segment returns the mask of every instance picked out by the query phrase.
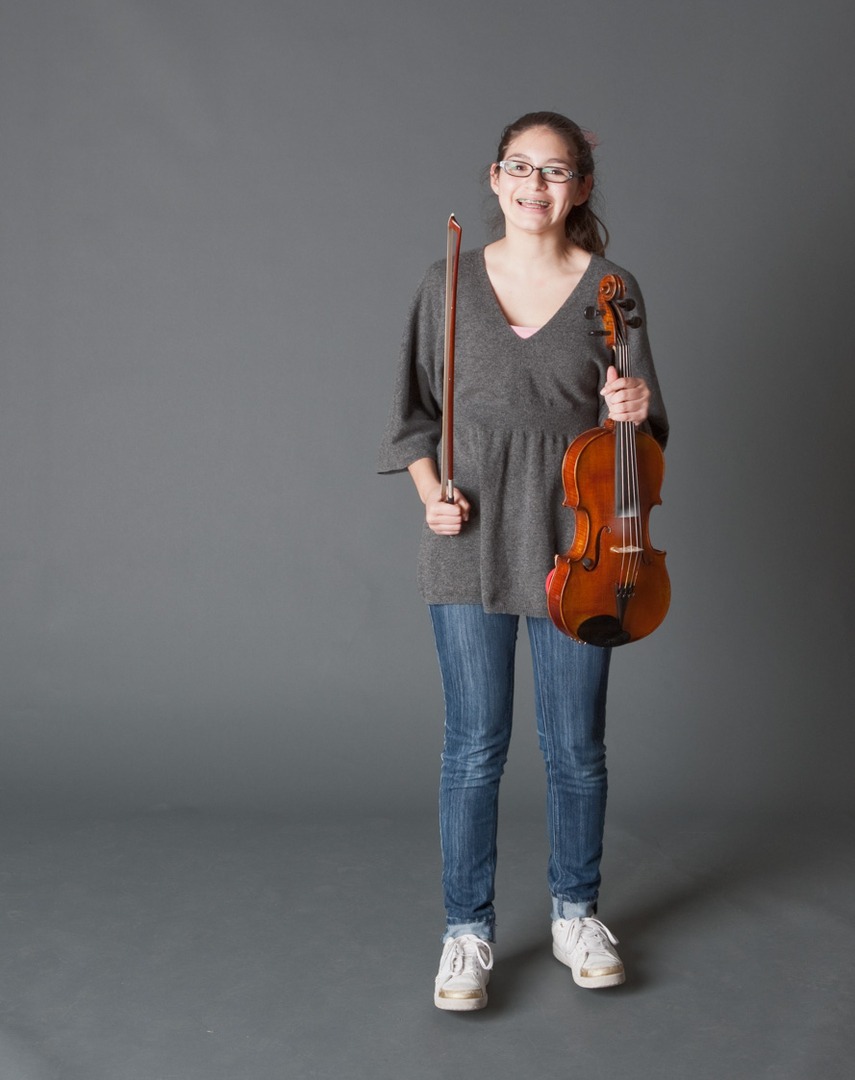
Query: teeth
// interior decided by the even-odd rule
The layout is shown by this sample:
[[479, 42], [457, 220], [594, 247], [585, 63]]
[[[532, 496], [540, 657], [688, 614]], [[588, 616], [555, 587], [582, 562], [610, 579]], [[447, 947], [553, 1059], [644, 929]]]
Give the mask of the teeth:
[[521, 199], [517, 201], [522, 205], [532, 206], [539, 207], [546, 207], [549, 205], [547, 202], [538, 200], [529, 200]]

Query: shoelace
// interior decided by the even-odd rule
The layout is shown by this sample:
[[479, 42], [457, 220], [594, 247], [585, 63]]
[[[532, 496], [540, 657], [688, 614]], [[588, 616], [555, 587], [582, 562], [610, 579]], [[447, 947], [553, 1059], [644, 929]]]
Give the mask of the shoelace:
[[604, 945], [606, 939], [613, 945], [618, 945], [618, 940], [605, 924], [593, 917], [572, 919], [569, 940], [570, 948], [575, 947], [576, 943], [581, 940], [589, 950], [598, 950], [600, 946]]
[[582, 929], [579, 936], [587, 937], [590, 933], [596, 941], [601, 942], [605, 935], [613, 945], [617, 945], [617, 939], [607, 926], [605, 922], [600, 922], [600, 919], [586, 918], [582, 924]]
[[488, 943], [480, 939], [475, 945], [471, 939], [464, 941], [460, 939], [455, 939], [455, 943], [450, 960], [450, 971], [456, 975], [461, 973], [468, 968], [472, 970], [477, 962], [485, 970], [490, 971], [493, 966], [493, 959], [492, 952]]

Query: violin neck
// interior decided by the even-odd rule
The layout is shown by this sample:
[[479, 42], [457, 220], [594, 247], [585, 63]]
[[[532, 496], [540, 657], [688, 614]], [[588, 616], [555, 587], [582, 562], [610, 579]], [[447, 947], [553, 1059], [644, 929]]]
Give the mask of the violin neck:
[[631, 422], [620, 421], [615, 424], [615, 482], [614, 486], [615, 504], [615, 517], [620, 518], [639, 517], [640, 511], [636, 432], [635, 425]]
[[[628, 421], [616, 421], [615, 426], [615, 515], [619, 518], [630, 518], [640, 516], [640, 507], [636, 431], [635, 423]], [[631, 377], [632, 369], [629, 346], [625, 340], [616, 342], [613, 350], [616, 368], [620, 377]]]

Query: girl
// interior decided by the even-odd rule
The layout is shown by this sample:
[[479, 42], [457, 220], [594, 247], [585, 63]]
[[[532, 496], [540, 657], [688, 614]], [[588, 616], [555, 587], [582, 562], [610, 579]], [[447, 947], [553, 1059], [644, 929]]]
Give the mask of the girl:
[[441, 1010], [474, 1010], [485, 1006], [495, 930], [494, 893], [498, 791], [511, 733], [515, 641], [519, 617], [526, 616], [534, 673], [538, 738], [546, 766], [553, 951], [581, 987], [616, 986], [626, 978], [613, 935], [597, 914], [606, 795], [604, 724], [610, 650], [579, 644], [558, 631], [547, 616], [544, 582], [557, 554], [571, 547], [574, 515], [564, 507], [560, 464], [569, 441], [606, 418], [643, 424], [664, 447], [668, 428], [644, 326], [629, 331], [635, 378], [618, 377], [602, 338], [593, 335], [584, 309], [596, 302], [599, 280], [607, 273], [621, 274], [643, 317], [642, 297], [632, 276], [603, 258], [607, 234], [589, 205], [595, 178], [591, 140], [576, 123], [557, 113], [527, 113], [504, 130], [488, 179], [504, 220], [504, 235], [493, 243], [460, 256], [456, 318], [454, 502], [444, 501], [436, 465], [441, 427], [445, 262], [430, 267], [411, 306], [394, 403], [380, 453], [380, 472], [408, 470], [426, 511], [417, 578], [433, 624], [445, 700], [445, 733], [440, 782], [440, 828], [447, 923], [434, 1000]]

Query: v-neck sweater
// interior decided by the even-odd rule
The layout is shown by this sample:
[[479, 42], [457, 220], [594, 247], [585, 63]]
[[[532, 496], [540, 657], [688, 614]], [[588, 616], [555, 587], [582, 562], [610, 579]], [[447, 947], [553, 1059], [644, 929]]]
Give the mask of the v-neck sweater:
[[[546, 617], [545, 579], [557, 555], [572, 546], [575, 514], [563, 505], [562, 461], [568, 445], [578, 434], [602, 423], [607, 414], [600, 392], [613, 356], [602, 337], [591, 333], [599, 324], [586, 318], [586, 308], [596, 306], [600, 279], [609, 272], [621, 275], [643, 324], [627, 331], [634, 375], [646, 380], [652, 392], [647, 430], [664, 446], [669, 427], [649, 347], [642, 295], [632, 274], [596, 254], [572, 293], [551, 319], [528, 338], [520, 338], [510, 326], [491, 287], [482, 248], [460, 254], [456, 314], [453, 455], [455, 484], [471, 503], [470, 518], [457, 537], [437, 536], [425, 524], [419, 549], [418, 582], [422, 599], [431, 604], [480, 604], [487, 611]], [[405, 329], [395, 395], [377, 464], [380, 473], [401, 471], [422, 457], [439, 458], [442, 417], [445, 279], [445, 259], [430, 267], [414, 297]]]

